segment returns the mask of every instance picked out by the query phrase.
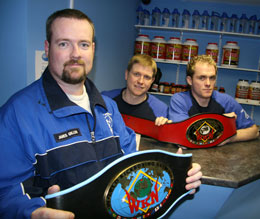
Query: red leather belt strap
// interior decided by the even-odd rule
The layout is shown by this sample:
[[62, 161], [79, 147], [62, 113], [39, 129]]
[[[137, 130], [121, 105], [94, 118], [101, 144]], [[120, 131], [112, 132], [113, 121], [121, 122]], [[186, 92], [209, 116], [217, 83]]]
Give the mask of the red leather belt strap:
[[143, 135], [148, 136], [163, 142], [168, 142], [181, 145], [190, 148], [205, 148], [215, 146], [236, 134], [236, 130], [235, 117], [228, 117], [223, 115], [217, 114], [207, 113], [205, 114], [200, 114], [190, 117], [190, 118], [180, 122], [167, 124], [160, 126], [155, 126], [154, 121], [147, 120], [123, 114], [122, 115], [126, 125], [131, 128], [137, 133]]

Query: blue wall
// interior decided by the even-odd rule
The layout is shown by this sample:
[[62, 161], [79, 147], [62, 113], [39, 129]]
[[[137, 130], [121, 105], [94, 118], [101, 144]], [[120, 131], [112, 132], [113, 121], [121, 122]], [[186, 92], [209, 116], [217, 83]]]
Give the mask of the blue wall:
[[27, 2], [10, 0], [10, 1], [0, 0], [0, 12], [1, 16], [0, 23], [1, 28], [0, 39], [0, 61], [1, 65], [0, 94], [0, 106], [12, 94], [16, 91], [26, 86], [26, 61], [27, 53], [26, 55], [27, 41]]
[[[34, 81], [35, 67], [35, 50], [43, 50], [45, 37], [45, 22], [47, 18], [53, 11], [69, 7], [71, 1], [67, 0], [8, 0], [10, 1], [0, 0], [1, 25], [0, 44], [0, 55], [2, 70], [0, 84], [0, 106], [14, 93]], [[127, 65], [129, 59], [133, 53], [134, 41], [138, 31], [134, 27], [136, 18], [135, 11], [141, 0], [100, 0], [96, 1], [86, 0], [74, 0], [74, 8], [82, 10], [89, 15], [95, 24], [96, 28], [96, 51], [94, 65], [93, 69], [89, 76], [101, 91], [125, 86], [124, 75], [124, 71]], [[260, 19], [260, 7], [219, 3], [212, 3], [198, 2], [187, 0], [152, 0], [149, 5], [140, 4], [150, 11], [156, 6], [163, 10], [166, 6], [171, 11], [177, 7], [181, 13], [185, 9], [192, 11], [196, 9], [202, 12], [206, 9], [211, 13], [212, 10], [221, 13], [225, 11], [229, 14], [236, 13], [240, 16], [243, 12], [249, 16], [256, 14]], [[259, 39], [254, 39], [250, 40], [242, 38], [236, 38], [241, 49], [240, 60], [240, 67], [249, 68], [257, 68], [259, 56], [260, 46]], [[235, 71], [231, 70], [220, 70], [217, 85], [224, 86], [226, 90], [230, 95], [234, 96], [236, 84], [239, 78], [245, 78], [251, 80], [256, 80], [256, 73]], [[186, 34], [183, 38], [192, 37], [198, 39], [199, 45], [199, 54], [204, 53], [208, 42], [218, 42], [218, 36], [207, 36], [200, 34]], [[162, 81], [176, 82], [176, 66], [168, 64], [158, 64], [163, 73]], [[260, 123], [260, 107], [254, 107], [254, 117], [259, 125]], [[181, 66], [179, 82], [185, 84], [185, 66]], [[166, 37], [174, 36], [178, 36], [179, 32], [168, 32]], [[158, 32], [147, 31], [152, 37], [162, 33]], [[250, 115], [252, 106], [243, 106]], [[223, 44], [228, 40], [232, 39], [232, 37], [224, 37]]]
[[[56, 10], [70, 7], [70, 0], [7, 0], [0, 0], [1, 26], [0, 45], [1, 47], [0, 56], [2, 68], [0, 84], [1, 89], [0, 96], [0, 107], [12, 94], [34, 81], [35, 73], [35, 50], [44, 50], [45, 30], [45, 23], [48, 16]], [[94, 22], [96, 29], [96, 52], [95, 56], [94, 67], [89, 76], [94, 82], [100, 90], [111, 89], [115, 87], [124, 86], [124, 71], [127, 65], [128, 59], [133, 55], [133, 51], [135, 36], [134, 23], [135, 25], [135, 11], [140, 1], [138, 0], [126, 0], [122, 1], [118, 0], [100, 0], [96, 1], [86, 0], [74, 0], [74, 8], [79, 9], [86, 13]]]

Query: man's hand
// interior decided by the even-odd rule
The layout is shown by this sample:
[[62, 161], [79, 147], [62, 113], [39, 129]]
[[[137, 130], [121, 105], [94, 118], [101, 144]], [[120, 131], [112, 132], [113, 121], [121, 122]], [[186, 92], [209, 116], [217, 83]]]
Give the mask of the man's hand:
[[[201, 167], [198, 163], [192, 163], [192, 168], [188, 171], [187, 175], [189, 176], [186, 179], [186, 187], [185, 185], [186, 190], [193, 190], [189, 193], [191, 194], [194, 194], [196, 192], [196, 188], [197, 188], [201, 185], [201, 181], [200, 180], [202, 176]], [[180, 147], [177, 152], [177, 154], [182, 154], [182, 150]]]
[[[75, 217], [75, 215], [71, 212], [60, 210], [53, 209], [44, 207], [41, 207], [32, 212], [31, 219], [68, 219], [74, 219]], [[48, 190], [48, 194], [52, 194], [60, 191], [60, 187], [57, 185], [52, 185]]]
[[167, 123], [172, 123], [172, 120], [168, 120], [167, 118], [163, 117], [157, 117], [155, 121], [155, 125], [159, 126], [162, 125], [166, 124]]
[[236, 116], [235, 112], [230, 112], [232, 113], [227, 113], [223, 114], [224, 116], [231, 117], [235, 117], [236, 120], [237, 118], [237, 114]]

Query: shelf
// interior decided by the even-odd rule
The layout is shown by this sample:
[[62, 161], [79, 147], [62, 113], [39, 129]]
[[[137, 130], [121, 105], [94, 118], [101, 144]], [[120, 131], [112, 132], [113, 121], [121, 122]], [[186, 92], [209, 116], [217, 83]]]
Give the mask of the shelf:
[[218, 31], [206, 30], [200, 29], [182, 28], [171, 27], [155, 26], [151, 26], [139, 25], [135, 25], [135, 27], [139, 29], [142, 28], [146, 29], [161, 30], [170, 30], [175, 31], [192, 32], [203, 33], [219, 35], [230, 35], [251, 38], [260, 38], [260, 35], [252, 34], [237, 33], [231, 32]]
[[[220, 69], [229, 69], [233, 70], [246, 71], [255, 72], [259, 72], [260, 74], [260, 70], [255, 69], [251, 69], [236, 67], [219, 66], [218, 66], [216, 66]], [[186, 63], [182, 62], [177, 62], [171, 61], [161, 60], [155, 59], [156, 62], [159, 63], [173, 64], [180, 65], [187, 65], [187, 61]]]
[[168, 96], [172, 96], [172, 94], [171, 93], [167, 93], [155, 92], [147, 92], [150, 94], [157, 95]]
[[260, 106], [260, 100], [256, 100], [246, 99], [236, 98], [236, 101], [241, 104], [245, 104], [249, 105]]
[[[235, 98], [236, 101], [241, 104], [252, 105], [256, 106], [260, 106], [260, 100], [243, 99], [240, 98]], [[147, 93], [155, 95], [168, 96], [172, 96], [172, 94], [171, 93], [167, 94], [169, 93], [154, 92], [149, 92]]]

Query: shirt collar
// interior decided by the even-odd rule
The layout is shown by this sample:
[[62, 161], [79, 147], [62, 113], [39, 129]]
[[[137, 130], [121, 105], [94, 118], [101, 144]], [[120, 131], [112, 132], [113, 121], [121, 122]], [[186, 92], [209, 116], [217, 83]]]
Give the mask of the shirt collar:
[[[49, 71], [48, 67], [47, 67], [44, 72], [42, 77], [43, 85], [44, 90], [51, 110], [52, 111], [68, 106], [76, 106], [74, 105], [76, 104], [69, 100], [69, 99], [62, 89], [60, 87]], [[100, 93], [97, 89], [93, 82], [89, 79], [87, 78], [85, 82], [85, 84], [86, 90], [89, 96], [90, 104], [90, 105], [93, 110], [96, 105], [99, 105], [106, 109], [106, 105]]]

